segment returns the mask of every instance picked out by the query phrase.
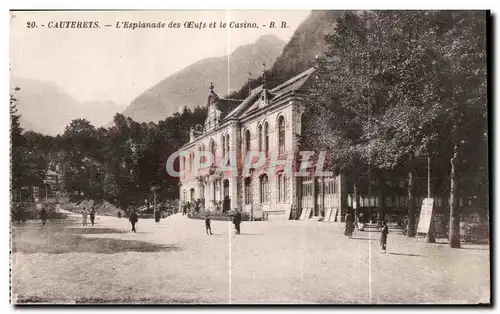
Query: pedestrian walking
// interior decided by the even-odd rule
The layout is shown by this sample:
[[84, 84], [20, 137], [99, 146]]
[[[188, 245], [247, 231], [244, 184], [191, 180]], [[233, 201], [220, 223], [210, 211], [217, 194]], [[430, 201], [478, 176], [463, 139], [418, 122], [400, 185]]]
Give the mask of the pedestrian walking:
[[118, 218], [120, 218], [121, 220], [122, 214], [120, 209], [117, 214]]
[[344, 235], [348, 236], [351, 239], [354, 231], [354, 217], [351, 213], [347, 213], [345, 217], [345, 230]]
[[212, 235], [211, 226], [211, 221], [209, 215], [207, 214], [205, 219], [206, 233], [210, 235]]
[[161, 213], [160, 210], [156, 210], [155, 213], [155, 222], [158, 222], [156, 223], [160, 222], [161, 217]]
[[90, 212], [90, 217], [91, 225], [94, 226], [96, 212], [94, 208], [92, 207], [91, 211]]
[[381, 248], [383, 253], [386, 253], [387, 245], [387, 237], [389, 232], [388, 227], [386, 221], [383, 221], [381, 229], [381, 238], [380, 242]]
[[233, 218], [233, 222], [235, 226], [236, 232], [236, 234], [240, 235], [240, 226], [242, 219], [242, 218], [241, 214], [239, 210], [236, 210], [236, 211]]
[[42, 206], [40, 213], [40, 219], [42, 220], [42, 224], [45, 225], [46, 223], [47, 217], [48, 219], [48, 214], [45, 208], [45, 207]]
[[129, 217], [129, 221], [130, 221], [132, 228], [132, 230], [135, 234], [136, 230], [135, 226], [138, 221], [138, 215], [136, 211], [137, 210], [133, 210], [130, 215]]
[[82, 214], [82, 225], [85, 226], [87, 225], [87, 216], [88, 214], [86, 209], [84, 208], [83, 207]]

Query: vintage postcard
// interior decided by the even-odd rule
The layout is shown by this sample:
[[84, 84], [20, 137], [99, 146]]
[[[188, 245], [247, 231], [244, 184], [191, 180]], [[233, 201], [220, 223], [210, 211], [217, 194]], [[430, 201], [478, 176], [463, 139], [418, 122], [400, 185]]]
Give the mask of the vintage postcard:
[[491, 304], [488, 90], [487, 72], [490, 23], [490, 11], [255, 10], [171, 11], [15, 11], [10, 12], [11, 304]]

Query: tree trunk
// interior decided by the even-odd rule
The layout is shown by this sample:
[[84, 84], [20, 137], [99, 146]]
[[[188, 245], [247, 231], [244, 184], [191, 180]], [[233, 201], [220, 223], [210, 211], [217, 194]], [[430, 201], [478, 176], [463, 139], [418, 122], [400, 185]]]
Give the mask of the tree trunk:
[[408, 220], [407, 233], [408, 237], [415, 237], [415, 209], [413, 196], [414, 192], [414, 180], [413, 171], [409, 171], [408, 174]]
[[456, 169], [457, 163], [458, 147], [455, 143], [453, 156], [450, 160], [451, 167], [450, 174], [450, 193], [449, 206], [450, 212], [449, 235], [449, 246], [452, 248], [460, 248], [460, 219], [458, 210], [457, 205], [458, 205], [457, 184]]
[[[428, 233], [426, 237], [426, 243], [435, 243], [435, 224], [434, 211], [432, 211], [432, 214], [429, 228]], [[427, 198], [431, 198], [432, 193], [431, 190], [431, 158], [427, 156]]]
[[377, 224], [383, 220], [384, 218], [385, 213], [384, 209], [385, 205], [385, 199], [386, 193], [385, 183], [382, 177], [378, 176], [378, 193], [379, 201], [376, 221], [375, 221]]
[[356, 218], [359, 205], [359, 198], [358, 185], [357, 181], [354, 181], [353, 186], [353, 210], [354, 218], [355, 216]]

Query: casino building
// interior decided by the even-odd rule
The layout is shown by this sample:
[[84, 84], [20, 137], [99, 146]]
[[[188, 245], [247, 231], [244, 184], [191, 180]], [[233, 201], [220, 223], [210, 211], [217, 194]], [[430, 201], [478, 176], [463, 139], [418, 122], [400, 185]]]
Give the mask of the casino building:
[[[325, 220], [339, 216], [341, 184], [341, 176], [316, 178], [321, 188], [316, 184], [313, 175], [305, 176], [305, 170], [312, 173], [312, 169], [304, 169], [302, 176], [297, 176], [289, 165], [293, 164], [294, 170], [302, 162], [299, 153], [299, 137], [301, 133], [302, 105], [302, 97], [314, 71], [314, 67], [275, 87], [268, 88], [264, 78], [262, 85], [252, 90], [247, 98], [241, 101], [219, 98], [211, 84], [207, 102], [208, 112], [204, 125], [191, 130], [189, 142], [180, 149], [180, 204], [199, 202], [208, 210], [223, 209], [225, 198], [230, 210], [240, 209], [256, 219], [293, 219], [325, 216]], [[200, 156], [200, 152], [208, 152], [215, 156], [211, 161]], [[230, 103], [236, 108], [231, 111], [226, 110]]]
[[[355, 188], [348, 175], [318, 176], [315, 167], [322, 168], [318, 159], [304, 167], [304, 158], [300, 153], [300, 140], [304, 118], [304, 97], [316, 70], [312, 68], [275, 87], [269, 88], [264, 77], [262, 85], [250, 91], [249, 96], [245, 100], [224, 99], [219, 97], [211, 84], [206, 104], [208, 111], [205, 122], [190, 131], [190, 140], [178, 152], [180, 156], [180, 205], [197, 202], [208, 211], [239, 209], [256, 219], [321, 219], [325, 221], [342, 221], [347, 208], [352, 208], [365, 213], [371, 218], [380, 211], [389, 221], [401, 222], [408, 211], [408, 177], [406, 173], [387, 173], [385, 178], [376, 180], [369, 172], [359, 177]], [[447, 216], [449, 189], [446, 184], [450, 178], [438, 177], [433, 179], [433, 195], [438, 213]], [[426, 168], [423, 164], [421, 174], [416, 173], [414, 181], [414, 202], [417, 212], [427, 194]], [[477, 191], [464, 192], [459, 199], [459, 207], [468, 207], [472, 210], [483, 206], [476, 201]], [[214, 158], [200, 157], [209, 152]], [[300, 177], [296, 174], [300, 168]]]

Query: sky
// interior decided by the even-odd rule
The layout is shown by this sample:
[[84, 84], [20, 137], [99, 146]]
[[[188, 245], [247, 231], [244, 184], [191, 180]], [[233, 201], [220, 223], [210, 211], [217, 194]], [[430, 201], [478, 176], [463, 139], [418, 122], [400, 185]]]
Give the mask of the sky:
[[[310, 11], [247, 11], [221, 10], [219, 11], [101, 11], [45, 12], [41, 11], [23, 12], [11, 12], [10, 51], [10, 61], [11, 77], [36, 79], [54, 83], [78, 101], [109, 100], [124, 106], [128, 105], [134, 98], [166, 77], [197, 61], [207, 58], [227, 55], [240, 46], [254, 42], [263, 35], [272, 34], [287, 42], [300, 23], [306, 18]], [[181, 23], [181, 28], [148, 29], [127, 29], [114, 27], [118, 21], [121, 27], [126, 22], [167, 22], [176, 22]], [[53, 24], [59, 21], [97, 21], [101, 27], [87, 29], [79, 28], [48, 28], [49, 23]], [[220, 28], [220, 22], [256, 23], [260, 28]], [[205, 22], [207, 27], [201, 30], [182, 27], [185, 21]], [[288, 28], [276, 28], [262, 27], [272, 21], [279, 27], [284, 20], [287, 24]], [[208, 28], [208, 22], [217, 22], [217, 28]], [[103, 25], [114, 25], [107, 28]]]

